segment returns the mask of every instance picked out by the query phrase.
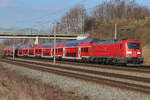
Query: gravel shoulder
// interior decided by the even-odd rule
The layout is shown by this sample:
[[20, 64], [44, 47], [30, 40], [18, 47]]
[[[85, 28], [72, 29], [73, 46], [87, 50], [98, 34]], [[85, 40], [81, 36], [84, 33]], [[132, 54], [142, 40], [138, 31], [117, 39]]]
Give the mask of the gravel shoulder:
[[[57, 87], [58, 89], [71, 94], [78, 97], [82, 97], [82, 99], [86, 100], [90, 99], [88, 100], [149, 100], [150, 96], [150, 95], [147, 95], [136, 92], [126, 90], [112, 87], [106, 86], [107, 85], [97, 84], [93, 83], [77, 79], [65, 77], [66, 76], [62, 76], [49, 73], [32, 70], [27, 68], [23, 68], [19, 66], [7, 64], [6, 63], [2, 63], [3, 66], [11, 71], [14, 71], [24, 76], [28, 76], [29, 78], [39, 80], [47, 84], [48, 84], [53, 87]], [[62, 99], [57, 99], [60, 100], [64, 100]], [[25, 100], [29, 100], [31, 99], [27, 99]], [[73, 99], [69, 99], [69, 100], [73, 100]], [[77, 99], [75, 99], [75, 100], [79, 100]], [[53, 98], [52, 100], [54, 100]], [[65, 100], [67, 100], [66, 98]]]

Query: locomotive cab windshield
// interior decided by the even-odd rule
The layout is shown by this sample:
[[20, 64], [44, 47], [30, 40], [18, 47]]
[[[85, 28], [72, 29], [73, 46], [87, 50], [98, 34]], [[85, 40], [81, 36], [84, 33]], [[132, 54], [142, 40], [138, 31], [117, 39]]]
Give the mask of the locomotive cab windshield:
[[128, 49], [134, 49], [135, 50], [140, 48], [140, 44], [138, 43], [127, 43], [128, 47]]

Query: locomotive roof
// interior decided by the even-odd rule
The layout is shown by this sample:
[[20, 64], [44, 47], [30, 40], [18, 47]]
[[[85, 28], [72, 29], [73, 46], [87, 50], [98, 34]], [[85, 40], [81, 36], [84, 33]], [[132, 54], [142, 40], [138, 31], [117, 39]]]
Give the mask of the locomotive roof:
[[103, 44], [116, 44], [120, 42], [120, 40], [107, 40], [103, 41], [99, 41], [95, 43], [98, 45]]

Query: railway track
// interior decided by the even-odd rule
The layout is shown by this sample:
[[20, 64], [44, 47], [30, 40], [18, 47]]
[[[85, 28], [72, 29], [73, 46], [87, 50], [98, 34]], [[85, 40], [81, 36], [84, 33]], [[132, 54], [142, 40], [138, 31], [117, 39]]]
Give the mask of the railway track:
[[[92, 67], [99, 68], [107, 69], [120, 70], [126, 71], [137, 72], [146, 73], [150, 73], [150, 66], [145, 66], [139, 65], [141, 66], [137, 65], [138, 66], [133, 65], [127, 66], [113, 65], [106, 65], [96, 64], [82, 63], [83, 62], [80, 63], [74, 62], [73, 65], [79, 65], [80, 67], [80, 65], [88, 67]], [[64, 64], [72, 64], [72, 62], [64, 61], [66, 62], [63, 61]], [[62, 61], [58, 61], [58, 63], [62, 63]]]
[[[6, 62], [12, 64], [19, 65], [23, 67], [27, 67], [29, 68], [38, 70], [52, 73], [59, 74], [67, 76], [77, 78], [81, 78], [79, 79], [85, 80], [102, 84], [107, 84], [105, 85], [113, 86], [121, 88], [128, 89], [136, 91], [141, 92], [148, 94], [150, 94], [150, 78], [141, 77], [126, 75], [122, 74], [110, 73], [106, 72], [96, 71], [85, 69], [80, 68], [76, 67], [67, 67], [63, 65], [64, 66], [50, 64], [44, 63], [42, 63], [38, 61], [36, 62], [18, 59], [14, 60], [10, 59], [0, 59], [1, 61]], [[140, 70], [134, 69], [141, 73], [144, 73], [144, 71]], [[123, 81], [121, 80], [125, 80], [126, 81]], [[108, 69], [110, 67], [109, 65]], [[44, 62], [46, 62], [45, 60]], [[132, 70], [133, 72], [133, 69]]]
[[[146, 73], [150, 73], [150, 66], [136, 65], [138, 66], [133, 65], [127, 66], [122, 66], [112, 65], [108, 65], [94, 64], [79, 62], [73, 62], [73, 63], [69, 61], [55, 61], [59, 64], [63, 64], [76, 65], [77, 67], [80, 66], [89, 67], [98, 68], [109, 69], [110, 71], [110, 69], [114, 70], [118, 70], [121, 71], [119, 70], [133, 72]], [[20, 58], [25, 60], [28, 59], [33, 60], [47, 62], [45, 63], [49, 62], [53, 63], [53, 61], [54, 60], [50, 59], [45, 58], [47, 59], [39, 58]], [[10, 56], [9, 58], [11, 58]]]

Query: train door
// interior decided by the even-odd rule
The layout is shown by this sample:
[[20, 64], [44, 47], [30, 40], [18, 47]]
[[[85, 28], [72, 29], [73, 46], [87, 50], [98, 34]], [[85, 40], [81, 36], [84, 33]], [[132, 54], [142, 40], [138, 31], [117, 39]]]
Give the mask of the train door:
[[124, 56], [123, 55], [123, 44], [121, 42], [120, 47], [120, 57]]
[[35, 52], [37, 52], [35, 50], [37, 49], [33, 48], [33, 56], [35, 56]]
[[81, 59], [81, 47], [79, 47], [78, 50], [78, 58]]
[[29, 47], [28, 50], [28, 55], [26, 56], [29, 56]]
[[43, 55], [44, 49], [42, 48], [41, 56], [43, 57]]
[[65, 56], [65, 48], [63, 48], [63, 59]]
[[18, 50], [17, 49], [13, 51], [15, 51], [15, 55], [17, 58], [18, 54]]
[[53, 55], [53, 48], [51, 48], [51, 58]]

